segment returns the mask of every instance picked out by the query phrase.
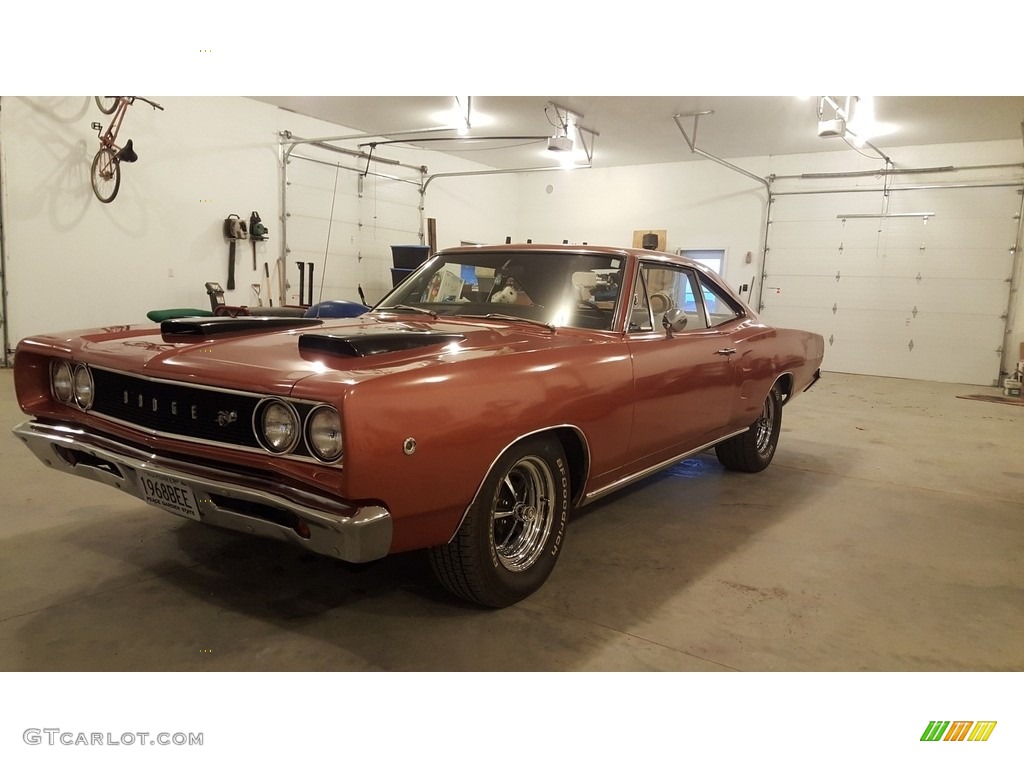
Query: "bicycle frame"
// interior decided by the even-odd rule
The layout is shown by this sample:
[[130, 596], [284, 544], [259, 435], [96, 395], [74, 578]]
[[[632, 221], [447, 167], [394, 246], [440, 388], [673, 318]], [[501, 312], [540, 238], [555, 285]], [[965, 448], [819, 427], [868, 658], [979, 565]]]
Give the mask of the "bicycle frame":
[[[115, 197], [120, 185], [120, 162], [133, 162], [137, 157], [131, 149], [131, 140], [128, 141], [127, 151], [116, 142], [127, 109], [138, 99], [150, 104], [153, 108], [163, 110], [163, 106], [142, 97], [126, 96], [118, 96], [109, 124], [104, 131], [102, 122], [95, 122], [90, 125], [97, 132], [100, 146], [93, 160], [92, 179], [93, 190], [101, 202], [108, 203]], [[108, 112], [100, 103], [101, 111]]]
[[128, 107], [133, 103], [135, 97], [118, 97], [117, 107], [105, 132], [104, 133], [102, 123], [97, 122], [92, 125], [97, 130], [101, 147], [112, 149], [116, 152], [121, 148], [115, 143]]

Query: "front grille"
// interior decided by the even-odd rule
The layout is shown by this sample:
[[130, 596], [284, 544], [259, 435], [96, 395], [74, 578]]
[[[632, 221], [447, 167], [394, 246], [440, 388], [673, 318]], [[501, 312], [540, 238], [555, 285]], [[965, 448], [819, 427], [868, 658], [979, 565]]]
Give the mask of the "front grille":
[[[253, 415], [263, 396], [189, 386], [171, 382], [153, 380], [92, 367], [95, 397], [91, 412], [154, 432], [205, 441], [257, 449], [261, 448], [253, 432]], [[302, 422], [313, 406], [294, 402]], [[308, 455], [301, 441], [294, 454]]]

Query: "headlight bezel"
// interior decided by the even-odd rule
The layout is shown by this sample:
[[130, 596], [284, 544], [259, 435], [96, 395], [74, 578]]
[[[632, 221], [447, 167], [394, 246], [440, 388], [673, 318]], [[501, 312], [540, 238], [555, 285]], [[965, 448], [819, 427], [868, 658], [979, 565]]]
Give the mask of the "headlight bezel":
[[[78, 407], [84, 411], [88, 411], [92, 406], [95, 401], [95, 383], [93, 375], [89, 367], [84, 364], [79, 364], [73, 368], [72, 379], [73, 398]], [[80, 374], [84, 374], [88, 382], [87, 391], [87, 397], [81, 395], [79, 388], [79, 378]]]
[[[55, 400], [64, 405], [75, 405], [74, 369], [70, 361], [62, 359], [51, 361], [50, 370], [50, 387], [51, 393]], [[66, 396], [61, 396], [58, 386], [58, 371], [64, 371], [67, 377], [66, 384]]]
[[[293, 452], [302, 438], [303, 430], [303, 423], [295, 406], [286, 400], [277, 397], [263, 399], [257, 406], [253, 413], [253, 431], [259, 445], [269, 453], [279, 457]], [[287, 444], [276, 447], [267, 435], [266, 425], [266, 417], [269, 410], [276, 407], [281, 407], [288, 414], [294, 427], [293, 432]]]
[[[325, 403], [316, 406], [310, 410], [306, 417], [303, 431], [306, 447], [311, 456], [321, 463], [328, 464], [334, 464], [343, 458], [345, 451], [341, 413], [335, 406]], [[327, 454], [318, 449], [313, 437], [314, 419], [320, 414], [327, 414], [335, 420], [337, 425], [335, 430], [338, 447], [336, 453]]]

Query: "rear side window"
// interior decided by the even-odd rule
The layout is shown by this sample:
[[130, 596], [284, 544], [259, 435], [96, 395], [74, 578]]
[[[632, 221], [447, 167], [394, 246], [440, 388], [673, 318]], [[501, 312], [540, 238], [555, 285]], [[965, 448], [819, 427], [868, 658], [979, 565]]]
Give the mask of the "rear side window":
[[698, 295], [699, 290], [695, 274], [690, 270], [659, 264], [642, 264], [640, 271], [640, 279], [633, 300], [633, 308], [629, 330], [636, 331], [650, 330], [661, 327], [661, 320], [665, 312], [671, 309], [680, 309], [688, 316], [687, 330], [708, 328]]
[[733, 300], [720, 288], [704, 275], [697, 275], [710, 327], [715, 327], [740, 317], [743, 313]]

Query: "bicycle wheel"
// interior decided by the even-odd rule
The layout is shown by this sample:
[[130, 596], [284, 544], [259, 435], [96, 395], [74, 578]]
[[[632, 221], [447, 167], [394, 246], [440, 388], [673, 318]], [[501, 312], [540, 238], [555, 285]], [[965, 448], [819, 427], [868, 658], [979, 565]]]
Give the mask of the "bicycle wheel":
[[118, 193], [121, 177], [120, 167], [115, 153], [112, 149], [104, 147], [98, 150], [93, 160], [91, 172], [91, 181], [94, 192], [99, 200], [104, 203], [110, 203]]
[[94, 98], [99, 109], [105, 114], [112, 114], [116, 109], [118, 101], [118, 97], [114, 96], [95, 96]]

